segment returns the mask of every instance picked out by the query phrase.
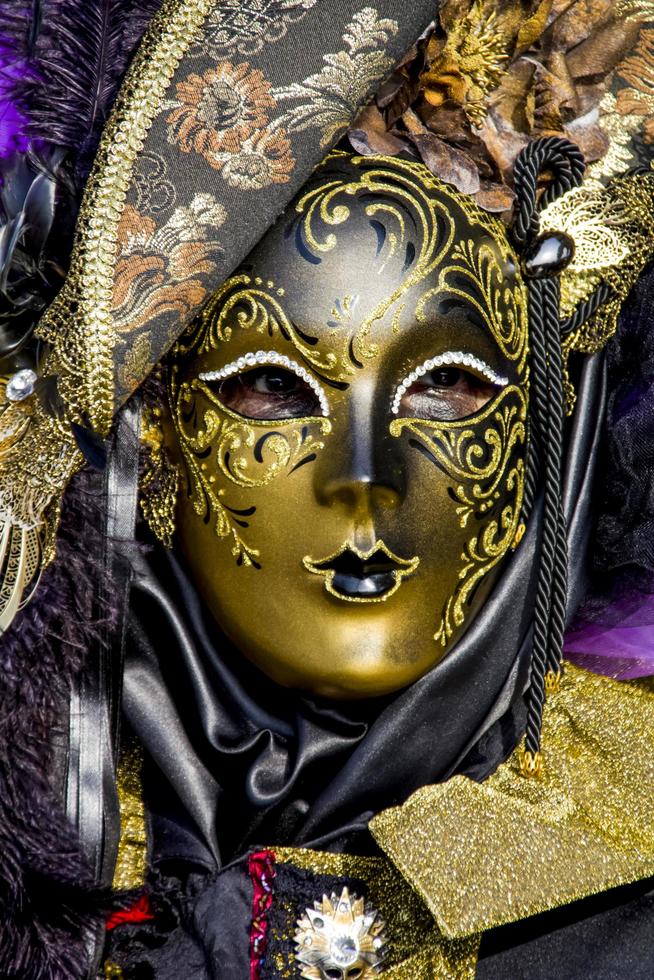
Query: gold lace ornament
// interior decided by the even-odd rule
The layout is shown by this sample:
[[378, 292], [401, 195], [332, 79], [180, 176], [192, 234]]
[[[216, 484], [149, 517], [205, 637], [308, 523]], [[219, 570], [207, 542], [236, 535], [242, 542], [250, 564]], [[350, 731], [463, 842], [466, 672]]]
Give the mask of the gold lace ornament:
[[71, 477], [82, 465], [83, 459], [68, 425], [48, 414], [35, 393], [20, 401], [8, 401], [5, 396], [6, 378], [0, 381], [0, 634], [8, 628], [17, 612], [28, 602], [38, 584], [41, 572], [53, 560], [63, 492]]
[[172, 541], [175, 529], [175, 513], [179, 482], [179, 469], [169, 458], [164, 443], [160, 408], [146, 406], [143, 411], [141, 423], [141, 444], [145, 451], [145, 459], [139, 482], [141, 511], [153, 534], [168, 548], [172, 547]]
[[576, 396], [567, 370], [571, 353], [594, 354], [601, 350], [616, 331], [621, 306], [654, 249], [654, 172], [616, 178], [604, 187], [598, 180], [589, 178], [579, 187], [563, 195], [544, 210], [540, 220], [541, 231], [560, 231], [569, 235], [575, 242], [575, 253], [572, 261], [561, 275], [561, 319], [572, 315], [579, 304], [589, 299], [601, 283], [606, 283], [610, 290], [609, 297], [592, 317], [565, 337], [562, 345], [566, 406], [568, 415], [573, 411]]

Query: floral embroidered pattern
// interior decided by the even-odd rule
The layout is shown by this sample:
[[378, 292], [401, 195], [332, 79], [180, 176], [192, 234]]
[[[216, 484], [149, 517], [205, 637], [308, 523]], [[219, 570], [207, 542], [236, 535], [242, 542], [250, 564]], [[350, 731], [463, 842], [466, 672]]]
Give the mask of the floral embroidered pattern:
[[167, 211], [176, 204], [176, 193], [173, 183], [168, 179], [166, 162], [159, 154], [153, 151], [144, 152], [134, 168], [134, 183], [135, 205], [139, 212], [155, 215]]
[[133, 333], [160, 315], [173, 313], [181, 317], [187, 316], [205, 299], [207, 292], [207, 276], [215, 270], [214, 259], [222, 252], [212, 233], [224, 223], [226, 212], [210, 193], [195, 194], [189, 206], [176, 208], [166, 223], [159, 227], [151, 217], [141, 214], [132, 206], [125, 207], [118, 229], [118, 251], [112, 301], [112, 314], [117, 330]]
[[384, 50], [384, 46], [399, 29], [397, 22], [387, 18], [380, 18], [376, 10], [366, 6], [353, 17], [342, 38], [350, 50], [322, 56], [325, 64], [321, 71], [298, 83], [276, 89], [273, 94], [277, 101], [300, 100], [300, 104], [290, 108], [278, 120], [278, 124], [286, 127], [290, 133], [314, 127], [322, 128], [321, 146], [327, 147], [346, 129], [357, 107], [365, 101], [372, 82], [391, 71], [394, 61]]
[[277, 122], [270, 124], [269, 113], [277, 107], [270, 84], [259, 69], [251, 69], [249, 63], [235, 64], [225, 62], [201, 75], [191, 74], [176, 86], [177, 100], [167, 104], [174, 109], [167, 118], [169, 142], [176, 143], [184, 153], [199, 153], [211, 167], [219, 171], [230, 186], [245, 190], [255, 190], [287, 182], [295, 164], [286, 130]]
[[245, 190], [258, 190], [273, 184], [282, 184], [288, 181], [295, 163], [291, 150], [291, 146], [285, 130], [271, 127], [254, 134], [242, 146], [239, 152], [226, 159], [222, 175], [230, 186]]
[[171, 103], [175, 110], [167, 117], [169, 142], [177, 144], [182, 152], [199, 152], [210, 165], [220, 169], [222, 154], [237, 152], [248, 137], [268, 122], [268, 111], [275, 107], [270, 84], [259, 69], [251, 70], [248, 63], [236, 65], [225, 62], [201, 75], [191, 74], [176, 86], [177, 100]]
[[223, 0], [207, 19], [202, 35], [202, 40], [189, 50], [192, 57], [210, 57], [218, 61], [234, 50], [246, 56], [256, 54], [266, 45], [285, 38], [290, 24], [300, 21], [311, 8], [315, 6], [318, 0]]

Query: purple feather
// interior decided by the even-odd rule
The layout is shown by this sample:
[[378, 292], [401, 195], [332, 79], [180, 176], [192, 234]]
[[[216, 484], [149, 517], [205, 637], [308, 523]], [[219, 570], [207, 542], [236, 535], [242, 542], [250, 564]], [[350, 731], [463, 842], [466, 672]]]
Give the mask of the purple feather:
[[145, 29], [162, 0], [43, 0], [32, 5], [23, 4], [14, 8], [11, 30], [5, 32], [12, 38], [14, 53], [26, 59], [29, 70], [10, 80], [9, 95], [12, 102], [26, 117], [24, 132], [27, 137], [65, 148], [76, 158], [75, 175], [81, 183], [90, 168], [103, 125], [114, 102], [119, 85]]
[[602, 616], [594, 621], [577, 620], [566, 636], [564, 650], [566, 658], [581, 667], [596, 673], [622, 680], [627, 680], [654, 675], [654, 595], [634, 597], [627, 599], [615, 599], [604, 608]]
[[26, 151], [28, 146], [28, 140], [25, 134], [26, 119], [19, 107], [12, 98], [12, 93], [18, 81], [22, 80], [28, 70], [24, 59], [17, 57], [14, 48], [7, 39], [0, 37], [0, 158], [6, 158], [17, 152], [22, 153]]
[[82, 668], [87, 651], [97, 651], [115, 609], [97, 609], [97, 581], [102, 572], [101, 497], [97, 473], [83, 472], [74, 480], [65, 497], [57, 559], [45, 573], [35, 599], [21, 612], [0, 643], [0, 977], [27, 980], [80, 980], [86, 973], [85, 931], [95, 929], [102, 923], [104, 898], [94, 888], [73, 829], [67, 824], [52, 778], [57, 732], [65, 724], [71, 687]]

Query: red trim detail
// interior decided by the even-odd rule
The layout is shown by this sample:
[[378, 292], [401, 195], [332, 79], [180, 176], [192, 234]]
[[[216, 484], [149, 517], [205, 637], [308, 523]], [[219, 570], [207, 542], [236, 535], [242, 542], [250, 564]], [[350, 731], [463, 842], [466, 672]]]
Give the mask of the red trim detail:
[[151, 909], [148, 895], [144, 892], [129, 908], [113, 912], [108, 918], [106, 924], [106, 930], [109, 931], [118, 926], [127, 923], [139, 923], [154, 919], [154, 915]]
[[248, 871], [253, 887], [253, 894], [252, 917], [250, 935], [250, 980], [260, 980], [261, 968], [265, 955], [267, 943], [267, 929], [268, 925], [267, 916], [273, 901], [273, 881], [276, 875], [275, 866], [275, 854], [270, 849], [250, 854], [248, 861]]

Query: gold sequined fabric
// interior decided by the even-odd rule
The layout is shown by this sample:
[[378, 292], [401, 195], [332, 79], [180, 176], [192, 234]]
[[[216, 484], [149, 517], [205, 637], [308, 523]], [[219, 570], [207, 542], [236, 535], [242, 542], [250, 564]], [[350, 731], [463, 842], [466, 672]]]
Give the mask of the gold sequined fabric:
[[[443, 936], [423, 902], [388, 859], [326, 853], [304, 849], [275, 848], [276, 863], [287, 864], [320, 875], [336, 876], [344, 880], [363, 879], [368, 887], [367, 898], [385, 921], [389, 953], [382, 976], [388, 980], [470, 980], [475, 977], [479, 940], [478, 936], [449, 939]], [[301, 912], [292, 903], [288, 903], [285, 934], [271, 937], [279, 945], [295, 932], [297, 918]], [[280, 977], [297, 977], [297, 971], [294, 956], [279, 954], [275, 965]]]
[[444, 935], [451, 938], [473, 934], [554, 908], [611, 888], [654, 875], [654, 834], [651, 817], [654, 795], [654, 694], [647, 684], [624, 684], [568, 666], [559, 692], [547, 702], [543, 730], [545, 762], [542, 778], [532, 781], [521, 776], [518, 751], [482, 785], [462, 776], [416, 791], [403, 806], [386, 810], [373, 819], [370, 828], [378, 843], [426, 903]]
[[117, 773], [117, 784], [120, 808], [121, 830], [117, 859], [113, 881], [113, 888], [117, 890], [132, 890], [143, 885], [146, 871], [147, 841], [144, 806], [141, 785], [142, 761], [142, 749], [135, 740], [130, 740], [122, 747]]

